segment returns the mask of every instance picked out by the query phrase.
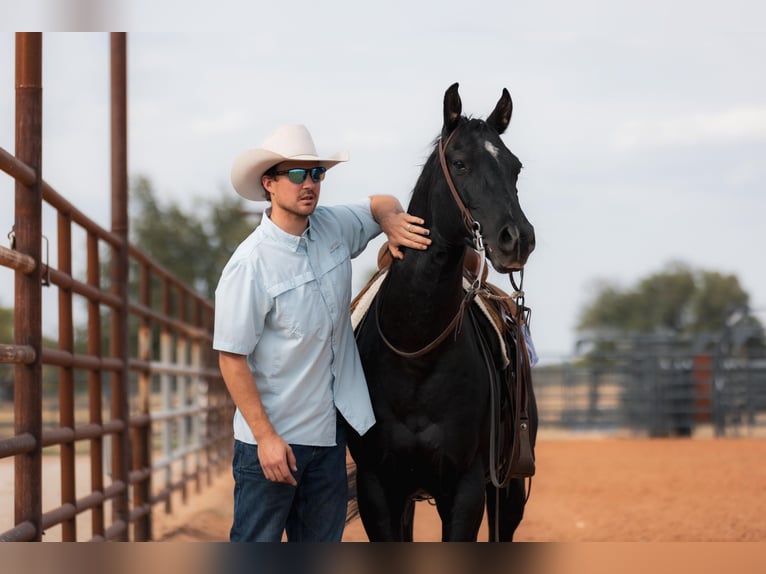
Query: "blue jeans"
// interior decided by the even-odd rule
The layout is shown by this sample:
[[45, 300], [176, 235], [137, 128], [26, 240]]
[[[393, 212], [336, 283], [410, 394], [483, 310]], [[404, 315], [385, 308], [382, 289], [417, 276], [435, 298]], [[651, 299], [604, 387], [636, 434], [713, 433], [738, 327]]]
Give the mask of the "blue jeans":
[[337, 446], [322, 447], [290, 445], [296, 458], [298, 470], [294, 474], [298, 483], [297, 487], [288, 484], [269, 481], [263, 474], [257, 455], [257, 446], [235, 440], [233, 463], [233, 473], [235, 481], [234, 498], [234, 519], [229, 538], [233, 542], [280, 542], [285, 531], [289, 542], [307, 542], [340, 541], [344, 530], [348, 498], [345, 438], [343, 426], [338, 424]]

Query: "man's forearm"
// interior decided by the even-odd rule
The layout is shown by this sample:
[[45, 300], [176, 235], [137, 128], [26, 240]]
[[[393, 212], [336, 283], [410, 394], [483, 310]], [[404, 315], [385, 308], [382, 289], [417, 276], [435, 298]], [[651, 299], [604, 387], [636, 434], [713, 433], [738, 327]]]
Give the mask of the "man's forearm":
[[399, 201], [396, 197], [389, 195], [374, 195], [370, 197], [370, 207], [374, 220], [383, 227], [388, 218], [404, 212], [404, 209]]

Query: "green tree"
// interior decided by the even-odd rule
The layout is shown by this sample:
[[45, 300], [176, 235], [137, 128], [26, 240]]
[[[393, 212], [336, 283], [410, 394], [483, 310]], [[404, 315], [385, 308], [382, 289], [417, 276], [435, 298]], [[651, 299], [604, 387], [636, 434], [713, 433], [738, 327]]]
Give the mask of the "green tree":
[[251, 233], [259, 220], [252, 217], [253, 213], [247, 210], [245, 200], [230, 192], [226, 192], [216, 200], [208, 203], [208, 218], [203, 222], [208, 241], [209, 253], [203, 271], [207, 288], [208, 297], [212, 299], [222, 270], [234, 251], [244, 238]]
[[184, 209], [178, 202], [172, 201], [163, 204], [158, 199], [150, 180], [144, 177], [138, 177], [131, 190], [131, 242], [200, 294], [212, 299], [222, 268], [235, 248], [253, 230], [254, 222], [247, 215], [243, 200], [232, 193], [222, 194], [219, 198], [211, 200], [190, 200], [190, 209]]
[[691, 313], [693, 321], [690, 327], [693, 332], [700, 332], [711, 331], [719, 329], [722, 321], [727, 321], [736, 310], [748, 308], [749, 296], [744, 290], [735, 276], [703, 271], [698, 274], [697, 280], [699, 287], [691, 304]]
[[608, 332], [620, 334], [661, 334], [684, 338], [722, 331], [731, 327], [733, 320], [748, 325], [750, 334], [748, 345], [764, 346], [764, 329], [749, 310], [749, 295], [741, 286], [737, 277], [707, 270], [696, 270], [682, 263], [671, 263], [663, 270], [640, 280], [635, 286], [624, 289], [610, 283], [602, 283], [598, 286], [592, 299], [582, 310], [577, 327], [578, 333], [593, 332]]

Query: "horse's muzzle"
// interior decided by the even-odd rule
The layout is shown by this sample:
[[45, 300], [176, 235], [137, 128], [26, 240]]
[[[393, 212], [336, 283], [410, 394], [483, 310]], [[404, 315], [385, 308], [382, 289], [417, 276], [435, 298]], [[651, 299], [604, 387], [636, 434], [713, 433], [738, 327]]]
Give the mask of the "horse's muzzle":
[[506, 225], [499, 234], [496, 247], [488, 246], [488, 257], [497, 271], [503, 273], [519, 270], [523, 268], [535, 247], [535, 237], [534, 228], [529, 224], [520, 228], [515, 225]]

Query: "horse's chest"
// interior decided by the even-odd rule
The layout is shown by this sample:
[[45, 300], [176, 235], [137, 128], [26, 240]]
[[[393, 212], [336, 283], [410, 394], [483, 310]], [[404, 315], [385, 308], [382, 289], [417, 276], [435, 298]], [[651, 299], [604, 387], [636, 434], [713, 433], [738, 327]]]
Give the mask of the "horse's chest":
[[457, 417], [462, 418], [466, 411], [481, 412], [485, 409], [488, 398], [490, 376], [487, 370], [487, 365], [471, 347], [463, 342], [451, 340], [429, 356], [414, 359], [380, 355], [366, 358], [365, 365], [370, 390], [375, 407], [385, 403], [403, 421], [411, 412], [426, 416], [431, 420]]
[[380, 439], [381, 448], [410, 460], [432, 460], [447, 456], [451, 459], [463, 461], [472, 459], [488, 428], [490, 380], [487, 363], [477, 348], [478, 342], [468, 324], [464, 322], [464, 327], [457, 339], [450, 337], [432, 352], [417, 358], [404, 358], [391, 353], [376, 341], [368, 347], [365, 338], [361, 340], [360, 348], [376, 419], [376, 434]]
[[488, 408], [488, 390], [486, 377], [480, 376], [473, 370], [455, 366], [444, 372], [422, 371], [415, 376], [411, 373], [399, 379], [389, 379], [373, 390], [373, 402], [378, 422], [396, 442], [409, 443], [438, 448], [445, 444], [466, 442], [459, 437], [467, 433], [477, 436], [484, 424]]

